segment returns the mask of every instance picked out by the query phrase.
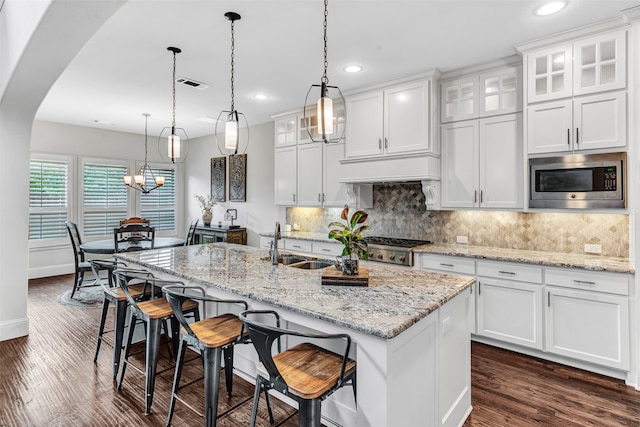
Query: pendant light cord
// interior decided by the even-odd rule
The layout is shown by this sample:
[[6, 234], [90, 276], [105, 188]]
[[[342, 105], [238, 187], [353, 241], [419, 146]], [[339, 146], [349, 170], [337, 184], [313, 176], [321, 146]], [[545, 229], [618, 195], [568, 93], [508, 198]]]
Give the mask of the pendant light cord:
[[175, 122], [176, 100], [176, 51], [173, 51], [173, 73], [172, 78], [173, 76], [172, 85], [172, 96], [173, 100], [172, 109], [172, 133], [176, 132], [175, 131]]
[[232, 114], [235, 110], [234, 103], [234, 52], [235, 48], [234, 27], [234, 20], [231, 20], [231, 82], [231, 110]]
[[147, 166], [147, 141], [148, 137], [147, 126], [149, 114], [145, 114], [147, 113], [143, 114], [145, 117], [145, 155], [143, 168], [146, 164]]
[[327, 75], [328, 61], [327, 56], [328, 58], [327, 39], [327, 28], [328, 6], [328, 0], [324, 0], [324, 20], [323, 24], [324, 38], [324, 72], [321, 81], [323, 83], [328, 84], [329, 81]]

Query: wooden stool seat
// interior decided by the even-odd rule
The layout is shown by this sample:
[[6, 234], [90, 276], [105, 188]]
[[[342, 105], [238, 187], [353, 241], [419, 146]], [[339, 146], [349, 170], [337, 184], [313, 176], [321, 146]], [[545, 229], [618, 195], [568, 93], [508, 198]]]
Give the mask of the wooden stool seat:
[[[151, 319], [162, 319], [173, 315], [173, 311], [165, 298], [160, 298], [151, 300], [139, 302], [137, 304], [139, 309], [147, 316]], [[198, 308], [198, 303], [195, 301], [186, 301], [184, 304], [184, 310], [187, 311], [193, 310]]]
[[[145, 293], [145, 288], [144, 284], [136, 284], [128, 286], [129, 292], [133, 298], [137, 299], [144, 295], [150, 295], [149, 289]], [[126, 301], [126, 296], [120, 288], [113, 288], [109, 290], [116, 301]]]
[[[224, 314], [211, 318], [209, 318], [189, 324], [190, 327], [198, 339], [201, 345], [207, 348], [212, 348], [221, 347], [238, 340], [238, 337], [242, 328], [242, 323], [235, 314]], [[186, 335], [186, 330], [182, 332]], [[244, 335], [246, 336], [246, 330]]]
[[[290, 392], [304, 399], [314, 399], [320, 397], [336, 384], [340, 375], [343, 357], [339, 355], [310, 343], [302, 343], [274, 356], [273, 359], [278, 370], [287, 384]], [[348, 358], [344, 375], [349, 377], [356, 369], [356, 362]]]

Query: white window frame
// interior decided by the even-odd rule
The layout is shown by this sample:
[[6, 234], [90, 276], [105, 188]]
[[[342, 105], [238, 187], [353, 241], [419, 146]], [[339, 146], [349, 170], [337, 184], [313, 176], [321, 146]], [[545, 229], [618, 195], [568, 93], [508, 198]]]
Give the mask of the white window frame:
[[[73, 156], [38, 152], [32, 152], [30, 155], [30, 161], [43, 161], [62, 162], [67, 164], [67, 195], [66, 208], [67, 220], [73, 221], [72, 213], [76, 210], [74, 209], [75, 179], [75, 172]], [[30, 249], [59, 247], [71, 245], [68, 233], [64, 237], [45, 239], [29, 239], [27, 235]], [[29, 209], [29, 216], [31, 213], [31, 206]]]

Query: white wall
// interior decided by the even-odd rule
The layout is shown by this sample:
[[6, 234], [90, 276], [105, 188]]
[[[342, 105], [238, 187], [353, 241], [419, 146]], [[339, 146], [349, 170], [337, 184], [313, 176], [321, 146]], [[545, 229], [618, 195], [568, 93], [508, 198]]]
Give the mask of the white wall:
[[[247, 244], [253, 246], [259, 246], [259, 233], [273, 231], [275, 222], [278, 217], [278, 210], [274, 205], [274, 129], [273, 122], [250, 126], [250, 140], [247, 149], [247, 195], [246, 202], [222, 202], [214, 207], [212, 224], [222, 220], [224, 225], [230, 225], [229, 221], [224, 221], [224, 214], [226, 209], [233, 208], [238, 210], [238, 220], [233, 222], [247, 229], [248, 239]], [[185, 165], [186, 187], [185, 191], [186, 217], [187, 221], [197, 218], [201, 218], [202, 212], [194, 195], [205, 195], [210, 194], [210, 162], [212, 158], [221, 156], [213, 136], [193, 139]], [[227, 201], [228, 197], [228, 158], [227, 160]]]

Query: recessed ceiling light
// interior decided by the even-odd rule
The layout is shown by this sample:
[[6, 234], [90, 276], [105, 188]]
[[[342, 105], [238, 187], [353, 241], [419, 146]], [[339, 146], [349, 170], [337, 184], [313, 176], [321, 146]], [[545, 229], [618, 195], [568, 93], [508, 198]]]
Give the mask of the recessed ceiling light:
[[567, 5], [566, 1], [553, 1], [545, 4], [536, 9], [534, 13], [538, 16], [545, 16], [553, 14], [563, 9]]
[[269, 96], [267, 94], [261, 93], [256, 93], [258, 94], [254, 94], [253, 97], [258, 100], [265, 100], [269, 99]]
[[362, 70], [362, 66], [356, 65], [349, 65], [344, 68], [344, 71], [348, 73], [356, 73], [361, 71]]

